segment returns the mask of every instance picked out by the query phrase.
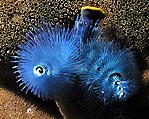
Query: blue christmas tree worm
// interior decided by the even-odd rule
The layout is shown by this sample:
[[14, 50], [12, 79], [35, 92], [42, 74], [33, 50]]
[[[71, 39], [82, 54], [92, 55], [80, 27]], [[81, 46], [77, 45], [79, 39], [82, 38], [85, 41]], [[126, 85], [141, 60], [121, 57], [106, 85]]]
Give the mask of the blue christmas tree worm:
[[[139, 78], [139, 71], [137, 65], [136, 66], [134, 55], [132, 51], [130, 51], [130, 48], [120, 48], [119, 44], [114, 42], [115, 41], [107, 41], [101, 38], [101, 34], [99, 33], [93, 37], [92, 41], [91, 41], [84, 45], [82, 52], [82, 57], [85, 57], [85, 62], [82, 64], [80, 73], [81, 77], [82, 85], [86, 91], [85, 96], [87, 97], [88, 103], [94, 103], [98, 100], [104, 102], [102, 103], [106, 104], [112, 101], [119, 100], [126, 100], [134, 94], [136, 93], [138, 86], [137, 82]], [[93, 94], [98, 96], [94, 100], [92, 92]]]
[[57, 25], [53, 28], [50, 23], [48, 23], [43, 20], [45, 27], [41, 26], [43, 25], [38, 24], [38, 27], [33, 26], [34, 30], [35, 31], [29, 31], [28, 35], [23, 37], [26, 39], [26, 42], [20, 44], [19, 49], [17, 52], [17, 56], [13, 56], [15, 57], [14, 61], [12, 61], [17, 63], [17, 65], [13, 67], [16, 69], [16, 73], [19, 73], [19, 78], [17, 82], [20, 82], [20, 86], [22, 86], [22, 90], [26, 89], [26, 93], [27, 93], [29, 89], [33, 94], [38, 96], [39, 98], [46, 99], [56, 99], [61, 97], [68, 93], [72, 85], [74, 80], [73, 76], [78, 70], [77, 65], [79, 65], [81, 61], [79, 57], [79, 54], [78, 49], [80, 46], [80, 42], [78, 42], [81, 38], [81, 32], [80, 34], [80, 38], [75, 27], [71, 30], [69, 28], [65, 28], [64, 26], [60, 27]]

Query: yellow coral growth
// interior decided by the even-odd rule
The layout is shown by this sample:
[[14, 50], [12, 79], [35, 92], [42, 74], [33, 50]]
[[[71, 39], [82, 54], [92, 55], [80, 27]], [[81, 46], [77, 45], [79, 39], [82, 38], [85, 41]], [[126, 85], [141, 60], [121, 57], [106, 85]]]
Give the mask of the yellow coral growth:
[[100, 8], [88, 6], [84, 6], [83, 8], [82, 6], [81, 12], [84, 10], [88, 9], [98, 11], [105, 15], [106, 17], [106, 15], [105, 11]]

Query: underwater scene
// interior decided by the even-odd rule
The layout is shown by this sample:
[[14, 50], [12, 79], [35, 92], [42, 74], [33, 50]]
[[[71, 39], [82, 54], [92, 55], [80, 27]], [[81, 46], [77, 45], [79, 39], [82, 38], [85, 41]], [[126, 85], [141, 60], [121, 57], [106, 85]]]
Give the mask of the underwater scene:
[[149, 0], [60, 0], [0, 0], [0, 119], [149, 119], [149, 105], [149, 31]]

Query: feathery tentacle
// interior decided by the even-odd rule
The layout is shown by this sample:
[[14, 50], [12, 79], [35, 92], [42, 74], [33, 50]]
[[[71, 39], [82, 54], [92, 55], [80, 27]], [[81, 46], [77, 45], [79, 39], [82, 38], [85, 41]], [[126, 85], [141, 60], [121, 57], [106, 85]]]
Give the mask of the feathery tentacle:
[[86, 90], [84, 95], [90, 99], [94, 96], [91, 96], [93, 92], [95, 97], [96, 94], [97, 99], [95, 98], [93, 102], [95, 102], [98, 100], [102, 101], [105, 103], [109, 103], [110, 101], [119, 100], [125, 100], [132, 96], [137, 90], [138, 85], [137, 84], [138, 77], [139, 72], [134, 59], [134, 55], [130, 50], [129, 48], [125, 48], [121, 49], [118, 43], [116, 43], [113, 41], [107, 41], [101, 38], [100, 33], [96, 35], [95, 35], [91, 41], [84, 45], [82, 52], [81, 57], [85, 57], [85, 61], [84, 62], [81, 66], [80, 75], [82, 86]]
[[19, 49], [17, 52], [17, 59], [14, 59], [14, 63], [16, 60], [17, 64], [18, 65], [14, 67], [19, 74], [20, 79], [18, 79], [18, 82], [23, 82], [19, 85], [25, 85], [22, 89], [22, 90], [27, 89], [26, 94], [29, 90], [39, 97], [43, 99], [56, 99], [61, 97], [67, 93], [69, 91], [74, 79], [72, 75], [73, 75], [78, 72], [78, 65], [80, 64], [81, 60], [79, 56], [78, 48], [80, 47], [80, 42], [76, 42], [81, 40], [81, 33], [79, 36], [75, 27], [71, 30], [69, 28], [65, 28], [64, 26], [60, 27], [56, 25], [53, 29], [50, 23], [44, 22], [45, 28], [41, 25], [38, 25], [38, 28], [34, 27], [34, 31], [29, 31], [29, 32], [26, 37], [25, 35], [26, 42], [20, 44]]

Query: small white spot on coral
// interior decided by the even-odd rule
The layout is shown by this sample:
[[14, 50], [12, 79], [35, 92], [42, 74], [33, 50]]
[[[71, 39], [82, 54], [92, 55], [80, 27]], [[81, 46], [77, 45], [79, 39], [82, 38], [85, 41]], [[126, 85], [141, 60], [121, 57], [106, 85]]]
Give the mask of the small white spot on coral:
[[31, 111], [31, 108], [28, 108], [27, 111], [27, 113], [31, 113], [32, 109]]

